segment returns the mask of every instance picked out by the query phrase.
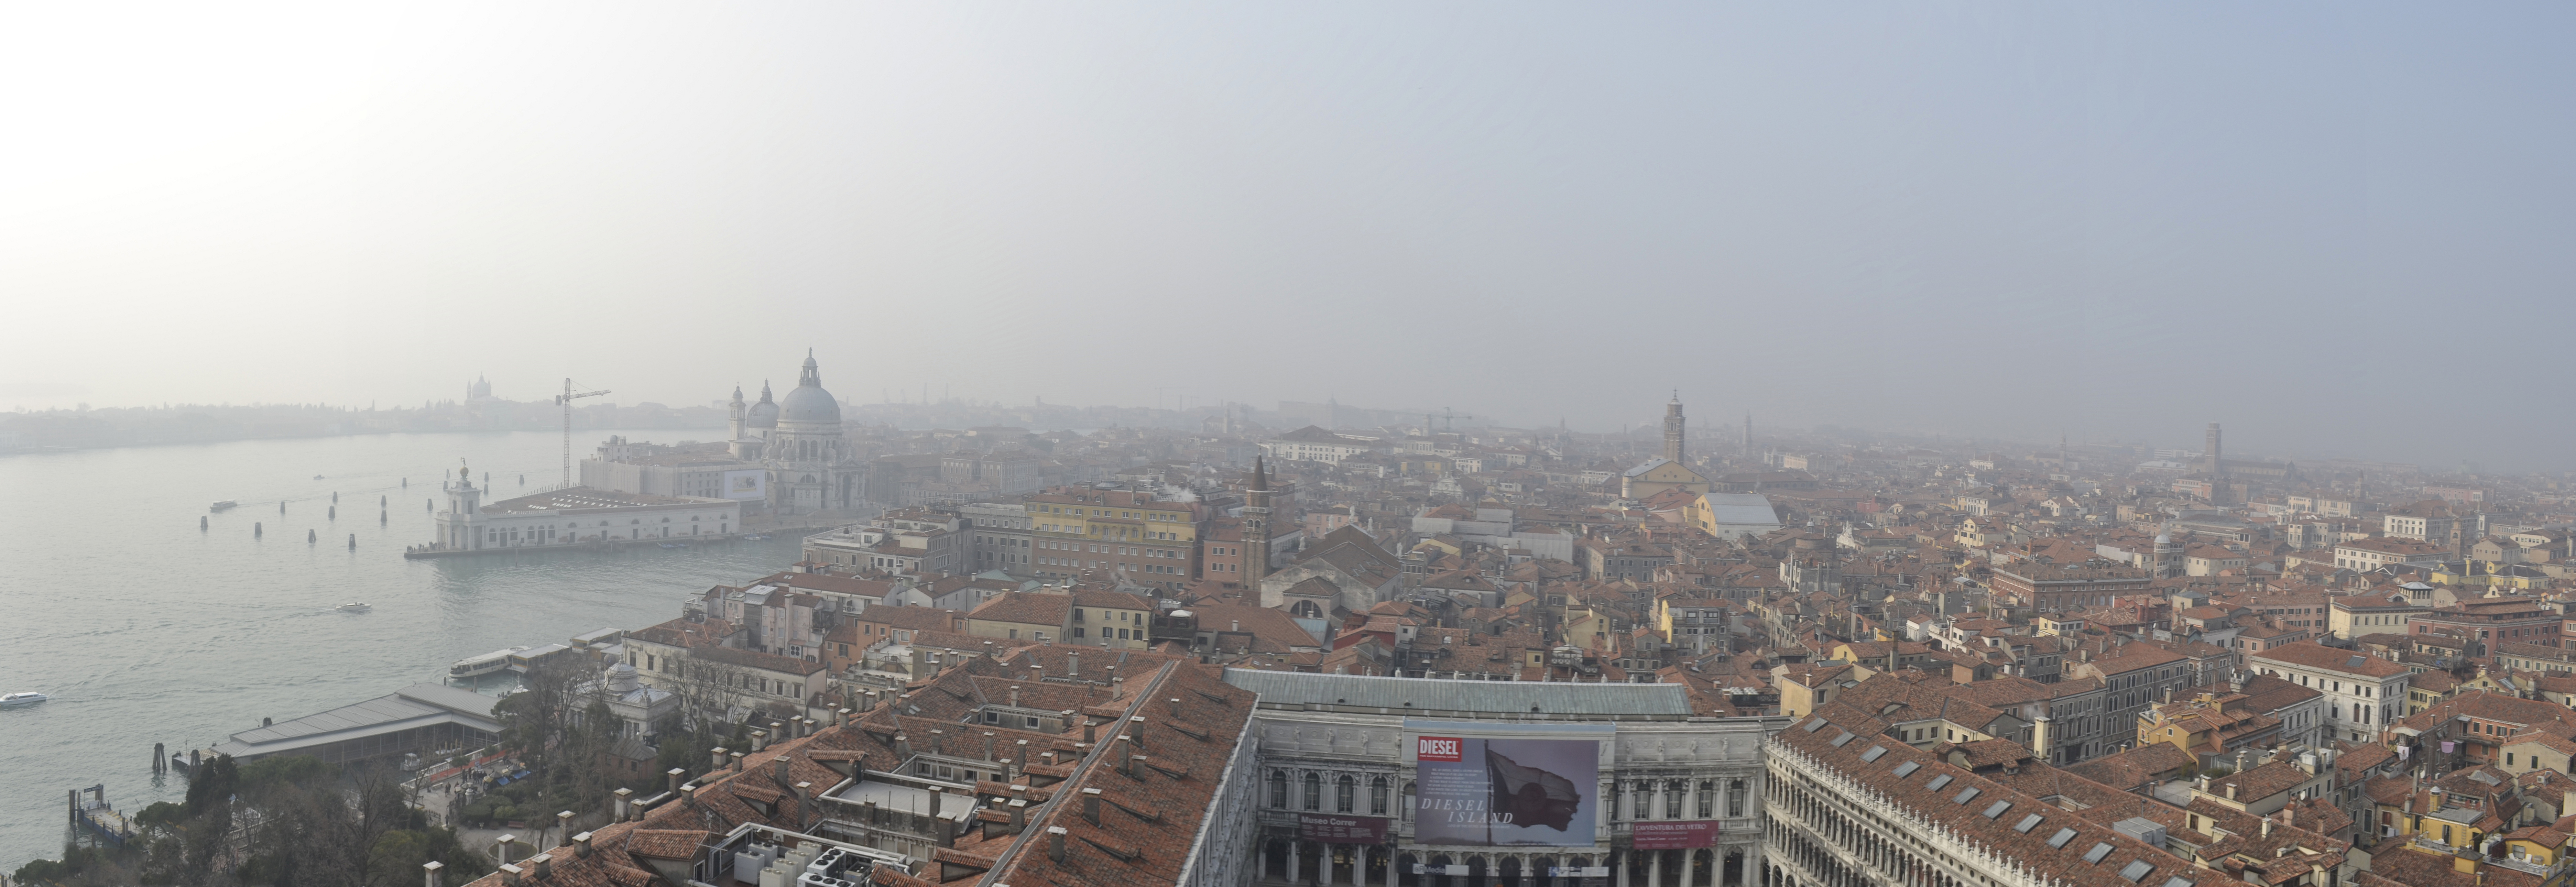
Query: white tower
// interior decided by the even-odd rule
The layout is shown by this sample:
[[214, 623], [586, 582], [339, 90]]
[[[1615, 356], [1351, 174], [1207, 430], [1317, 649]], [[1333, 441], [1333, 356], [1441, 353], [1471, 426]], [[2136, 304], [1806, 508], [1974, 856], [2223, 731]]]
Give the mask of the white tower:
[[480, 491], [473, 485], [469, 468], [461, 464], [458, 479], [445, 486], [450, 508], [437, 516], [440, 543], [450, 549], [477, 549], [482, 547], [479, 534], [475, 529], [475, 520], [479, 513]]

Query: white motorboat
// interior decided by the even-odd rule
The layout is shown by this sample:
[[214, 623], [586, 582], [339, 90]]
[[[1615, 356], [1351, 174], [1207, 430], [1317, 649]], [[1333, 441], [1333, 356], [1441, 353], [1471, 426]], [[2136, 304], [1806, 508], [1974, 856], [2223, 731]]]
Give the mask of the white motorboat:
[[512, 654], [526, 651], [526, 647], [515, 647], [460, 660], [451, 665], [451, 678], [472, 678], [501, 671], [510, 666]]
[[21, 692], [0, 695], [0, 708], [14, 708], [35, 705], [46, 701], [50, 698], [45, 694], [37, 692]]
[[222, 512], [237, 507], [239, 503], [233, 500], [224, 500], [211, 503], [209, 512]]
[[371, 604], [359, 602], [352, 602], [339, 605], [333, 608], [339, 612], [350, 613], [364, 613], [371, 610]]

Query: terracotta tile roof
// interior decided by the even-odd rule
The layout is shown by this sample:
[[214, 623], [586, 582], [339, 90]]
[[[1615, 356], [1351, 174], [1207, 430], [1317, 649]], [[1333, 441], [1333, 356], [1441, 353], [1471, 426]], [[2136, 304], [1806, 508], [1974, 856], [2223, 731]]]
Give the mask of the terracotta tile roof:
[[2405, 666], [2378, 657], [2347, 650], [2326, 647], [2313, 641], [2305, 641], [2248, 654], [2249, 660], [2274, 662], [2308, 669], [2325, 670], [2376, 678], [2383, 678], [2410, 673]]
[[[2135, 887], [2139, 884], [2162, 885], [2175, 878], [2192, 885], [2219, 883], [2223, 874], [2195, 868], [2170, 852], [2150, 846], [2015, 787], [2014, 783], [1978, 775], [1897, 741], [1874, 741], [1888, 729], [1886, 723], [1861, 716], [1838, 701], [1827, 711], [1803, 719], [1777, 735], [1778, 743], [1885, 795], [1870, 802], [1942, 825], [1987, 845], [1998, 855], [2054, 873], [2067, 887]], [[2145, 863], [2152, 870], [2137, 880], [2123, 879], [2119, 873], [2133, 862]], [[2045, 818], [2028, 832], [2015, 831], [2013, 822], [2032, 813]], [[1986, 819], [1981, 812], [1999, 801], [2009, 805], [1998, 819]], [[2076, 835], [2054, 847], [2048, 841], [2061, 828], [2074, 828]], [[2110, 844], [2110, 850], [2095, 862], [2084, 859], [2096, 844]], [[1870, 738], [1831, 744], [1846, 730]], [[1894, 768], [1907, 762], [1918, 765], [1906, 777], [1894, 776]], [[1861, 761], [1861, 755], [1870, 748], [1885, 749], [1871, 761]], [[1808, 724], [1829, 719], [1831, 726], [1808, 731]], [[1956, 803], [1957, 798], [1972, 790], [1975, 803]], [[1937, 791], [1927, 787], [1941, 776], [1949, 777]]]

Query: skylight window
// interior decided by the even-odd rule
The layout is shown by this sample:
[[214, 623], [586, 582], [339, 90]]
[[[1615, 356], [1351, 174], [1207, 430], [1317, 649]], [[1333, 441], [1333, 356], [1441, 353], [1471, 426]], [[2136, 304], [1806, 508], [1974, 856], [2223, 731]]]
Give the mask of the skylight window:
[[2084, 854], [2084, 859], [2087, 863], [2098, 864], [2115, 848], [2110, 843], [2102, 842], [2096, 844]]
[[1827, 721], [1821, 718], [1818, 718], [1809, 722], [1806, 726], [1802, 728], [1806, 732], [1813, 733], [1822, 727], [1828, 725]]
[[1865, 762], [1873, 762], [1885, 754], [1886, 750], [1885, 746], [1875, 745], [1862, 753], [1860, 757]]
[[1830, 745], [1836, 747], [1840, 747], [1855, 739], [1857, 735], [1848, 731], [1844, 731], [1835, 739], [1831, 741]]
[[2124, 879], [2132, 883], [2138, 883], [2154, 870], [2154, 866], [2143, 860], [2137, 860], [2124, 867], [2119, 874]]
[[1998, 801], [1985, 809], [1981, 814], [1984, 818], [1995, 819], [2008, 810], [2013, 804], [2008, 801]]
[[1981, 793], [1981, 789], [1974, 787], [1969, 787], [1954, 797], [1953, 804], [1964, 805], [1976, 797]]
[[2013, 827], [2015, 831], [2021, 833], [2028, 833], [2045, 819], [2042, 815], [2034, 813], [2026, 816]]
[[1907, 777], [1920, 768], [1920, 763], [1912, 761], [1905, 761], [1893, 769], [1892, 773], [1894, 777], [1901, 778]]
[[2048, 845], [2053, 849], [2061, 849], [2077, 835], [2077, 830], [2070, 828], [2060, 828], [2048, 841]]
[[1928, 791], [1937, 791], [1949, 784], [1952, 780], [1952, 776], [1948, 774], [1943, 774], [1936, 777], [1929, 782], [1926, 787]]

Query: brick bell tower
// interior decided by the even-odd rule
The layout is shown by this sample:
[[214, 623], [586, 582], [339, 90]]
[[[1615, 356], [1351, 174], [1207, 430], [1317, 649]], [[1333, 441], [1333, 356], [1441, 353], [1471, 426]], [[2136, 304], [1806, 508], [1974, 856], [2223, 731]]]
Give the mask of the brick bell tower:
[[1244, 541], [1241, 573], [1247, 587], [1256, 587], [1269, 570], [1270, 548], [1271, 491], [1266, 479], [1266, 466], [1262, 457], [1257, 456], [1250, 484], [1245, 492], [1245, 505], [1241, 510]]

